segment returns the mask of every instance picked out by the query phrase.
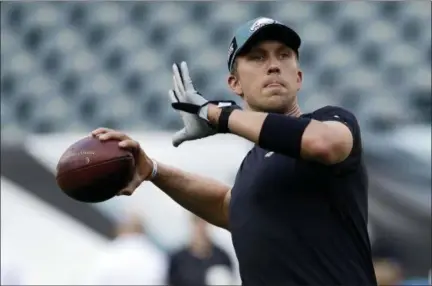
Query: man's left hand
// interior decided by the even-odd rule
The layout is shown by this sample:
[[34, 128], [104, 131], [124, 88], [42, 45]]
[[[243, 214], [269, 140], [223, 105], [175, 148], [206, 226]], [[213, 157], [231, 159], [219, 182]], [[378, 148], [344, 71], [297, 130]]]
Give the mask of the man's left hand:
[[[186, 62], [182, 62], [179, 69], [177, 65], [173, 65], [174, 80], [174, 84], [177, 88], [176, 93], [180, 93], [174, 97], [177, 101], [172, 103], [172, 107], [177, 110], [198, 116], [200, 118], [205, 121], [216, 130], [218, 125], [218, 118], [214, 118], [209, 112], [209, 108], [212, 104], [213, 106], [221, 109], [229, 107], [239, 108], [234, 101], [209, 101], [203, 97], [200, 93], [196, 91], [192, 83]], [[213, 116], [215, 113], [219, 115], [219, 112], [212, 112]]]
[[180, 66], [176, 64], [173, 65], [173, 71], [174, 89], [175, 97], [177, 101], [172, 103], [172, 106], [174, 109], [197, 115], [203, 120], [208, 121], [207, 114], [207, 108], [203, 108], [209, 103], [195, 88], [190, 77], [188, 69], [186, 62], [182, 62]]
[[[169, 90], [169, 94], [172, 104], [183, 104], [200, 107], [201, 105], [206, 104], [208, 101], [199, 94], [195, 89], [192, 83], [186, 63], [184, 61], [180, 66], [176, 64], [173, 65], [173, 82], [174, 86], [172, 90]], [[187, 141], [195, 140], [211, 136], [217, 133], [215, 129], [210, 125], [208, 121], [204, 116], [200, 117], [197, 113], [190, 113], [180, 110], [179, 113], [181, 116], [184, 126], [185, 127], [174, 134], [172, 143], [174, 147], [177, 147], [184, 142]]]

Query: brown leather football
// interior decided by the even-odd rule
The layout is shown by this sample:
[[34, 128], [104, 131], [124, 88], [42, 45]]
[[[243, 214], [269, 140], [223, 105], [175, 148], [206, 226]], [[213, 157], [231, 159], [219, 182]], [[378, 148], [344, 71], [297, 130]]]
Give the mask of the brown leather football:
[[61, 157], [57, 165], [57, 172], [56, 177], [57, 183], [61, 190], [70, 197], [78, 201], [92, 203], [103, 202], [113, 197], [129, 183], [132, 178], [134, 173], [135, 163], [134, 158], [131, 152], [119, 148], [118, 141], [114, 140], [106, 141], [102, 142], [96, 138], [92, 137], [85, 137], [72, 145], [67, 149]]

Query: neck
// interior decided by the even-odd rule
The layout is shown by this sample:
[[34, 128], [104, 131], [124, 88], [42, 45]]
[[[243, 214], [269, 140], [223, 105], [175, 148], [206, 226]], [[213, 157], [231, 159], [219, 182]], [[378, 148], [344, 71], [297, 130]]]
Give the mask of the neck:
[[[297, 105], [297, 101], [295, 101], [283, 114], [290, 116], [296, 117], [300, 117], [302, 114], [302, 113], [298, 104]], [[247, 104], [247, 102], [244, 103], [244, 108], [247, 110], [261, 112], [270, 112], [261, 109], [253, 108]], [[280, 112], [275, 112], [278, 113]]]
[[295, 117], [300, 117], [302, 113], [300, 110], [299, 106], [296, 104], [294, 105], [286, 112], [284, 113], [287, 115]]

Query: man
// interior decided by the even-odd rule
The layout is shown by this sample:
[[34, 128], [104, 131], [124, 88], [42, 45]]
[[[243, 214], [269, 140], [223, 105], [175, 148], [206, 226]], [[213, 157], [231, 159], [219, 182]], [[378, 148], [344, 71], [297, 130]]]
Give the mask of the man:
[[193, 216], [192, 221], [192, 231], [190, 243], [185, 247], [175, 252], [170, 258], [168, 274], [168, 285], [173, 286], [194, 286], [217, 285], [229, 285], [233, 283], [233, 269], [231, 261], [227, 253], [222, 249], [213, 243], [208, 232], [208, 226], [206, 222], [197, 216]]
[[141, 219], [138, 215], [132, 213], [124, 218], [117, 226], [116, 237], [108, 246], [101, 256], [96, 259], [95, 263], [89, 272], [86, 283], [88, 285], [164, 285], [168, 266], [166, 254], [157, 248], [150, 240], [147, 235]]
[[123, 133], [102, 128], [95, 130], [92, 134], [101, 140], [116, 139], [121, 141], [119, 146], [135, 151], [138, 164], [135, 178], [120, 194], [129, 195], [145, 180], [152, 182], [181, 205], [214, 225], [225, 228], [231, 232], [233, 243], [239, 263], [241, 279], [244, 285], [376, 285], [368, 233], [367, 176], [362, 161], [362, 146], [359, 126], [354, 115], [342, 108], [327, 106], [306, 114], [302, 114], [297, 103], [297, 93], [302, 85], [302, 73], [299, 66], [299, 49], [301, 41], [297, 33], [288, 27], [272, 19], [260, 18], [246, 23], [237, 30], [229, 48], [228, 59], [229, 76], [228, 84], [232, 91], [244, 100], [246, 110], [242, 110], [232, 102], [209, 102], [194, 89], [186, 63], [173, 66], [174, 89], [169, 92], [175, 109], [179, 110], [186, 127], [174, 135], [173, 146], [178, 146], [183, 142], [221, 133], [235, 134], [255, 143], [254, 147], [247, 155], [241, 165], [232, 189], [218, 182], [181, 171], [150, 159], [136, 142]]

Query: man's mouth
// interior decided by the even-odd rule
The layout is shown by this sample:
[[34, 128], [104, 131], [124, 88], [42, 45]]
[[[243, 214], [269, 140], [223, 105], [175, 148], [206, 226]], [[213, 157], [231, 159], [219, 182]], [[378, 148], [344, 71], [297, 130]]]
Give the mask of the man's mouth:
[[268, 84], [267, 83], [266, 87], [281, 87], [284, 86], [280, 83], [276, 82], [273, 82]]
[[281, 84], [277, 83], [270, 83], [272, 84], [270, 84], [266, 85], [271, 87], [272, 86], [281, 86]]

